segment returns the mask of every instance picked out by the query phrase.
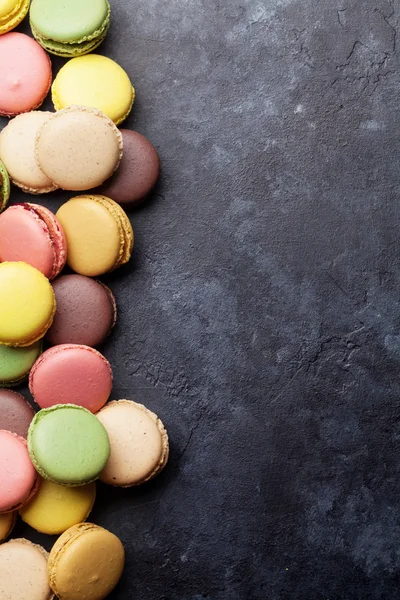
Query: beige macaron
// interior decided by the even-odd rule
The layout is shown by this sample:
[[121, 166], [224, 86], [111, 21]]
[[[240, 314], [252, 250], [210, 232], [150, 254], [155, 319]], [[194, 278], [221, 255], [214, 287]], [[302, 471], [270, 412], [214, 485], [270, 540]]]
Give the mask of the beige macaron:
[[52, 182], [38, 166], [35, 156], [35, 145], [37, 132], [44, 123], [51, 117], [53, 113], [42, 111], [34, 111], [22, 114], [12, 119], [2, 131], [0, 135], [0, 157], [6, 168], [13, 183], [27, 193], [36, 194], [48, 193], [57, 189], [57, 185], [53, 184]]
[[123, 141], [121, 133], [110, 118], [96, 109], [78, 106], [71, 106], [52, 115], [42, 126], [36, 135], [35, 152], [36, 160], [39, 167], [56, 186], [65, 190], [82, 191], [96, 187], [109, 178], [118, 167], [123, 151]]
[[110, 457], [99, 478], [105, 483], [119, 487], [129, 487], [141, 484], [155, 477], [166, 465], [169, 454], [168, 435], [161, 420], [152, 412], [142, 405], [130, 400], [111, 401], [96, 415], [105, 428], [109, 437], [111, 449]]
[[50, 589], [47, 564], [48, 560], [48, 554], [42, 546], [36, 545], [25, 539], [14, 539], [4, 544], [0, 545], [0, 598], [6, 600], [50, 600], [54, 598], [54, 594]]

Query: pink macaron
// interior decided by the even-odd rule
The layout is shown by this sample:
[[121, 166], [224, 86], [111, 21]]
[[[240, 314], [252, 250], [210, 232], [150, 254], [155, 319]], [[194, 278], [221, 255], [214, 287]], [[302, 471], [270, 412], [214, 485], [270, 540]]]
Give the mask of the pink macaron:
[[51, 348], [42, 354], [31, 369], [29, 380], [29, 387], [36, 403], [42, 408], [48, 408], [57, 404], [73, 404], [81, 406], [95, 413], [99, 411], [107, 401], [110, 395], [112, 387], [112, 372], [110, 364], [104, 356], [96, 350], [87, 346], [74, 344], [62, 344]]
[[16, 434], [4, 430], [0, 430], [0, 513], [18, 509], [20, 508], [31, 499], [38, 488], [38, 475], [30, 459], [26, 441], [21, 437]]
[[55, 215], [45, 207], [30, 203], [12, 205], [0, 215], [0, 262], [11, 261], [19, 261], [26, 262], [40, 271], [49, 279], [55, 278], [61, 271], [65, 265], [67, 256], [67, 244], [65, 235], [61, 225]]

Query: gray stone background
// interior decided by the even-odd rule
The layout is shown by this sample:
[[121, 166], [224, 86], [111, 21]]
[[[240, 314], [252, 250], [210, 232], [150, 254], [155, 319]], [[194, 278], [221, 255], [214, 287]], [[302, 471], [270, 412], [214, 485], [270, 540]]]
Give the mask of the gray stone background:
[[[148, 136], [160, 152], [163, 169], [161, 181], [150, 202], [130, 214], [136, 235], [136, 250], [131, 264], [105, 278], [117, 295], [120, 312], [116, 330], [103, 350], [115, 370], [114, 398], [134, 398], [158, 413], [169, 429], [172, 451], [169, 467], [155, 481], [133, 490], [114, 490], [99, 484], [98, 499], [91, 519], [119, 534], [127, 550], [127, 568], [112, 600], [399, 600], [400, 549], [399, 274], [398, 252], [400, 167], [398, 34], [400, 11], [398, 0], [171, 0], [167, 2], [114, 0], [111, 32], [99, 51], [117, 60], [129, 73], [137, 89], [137, 101], [126, 125]], [[53, 540], [19, 524], [17, 533], [51, 546]], [[73, 194], [58, 193], [44, 200], [53, 211]], [[13, 201], [28, 199], [14, 190]], [[65, 61], [54, 59], [55, 73]]]

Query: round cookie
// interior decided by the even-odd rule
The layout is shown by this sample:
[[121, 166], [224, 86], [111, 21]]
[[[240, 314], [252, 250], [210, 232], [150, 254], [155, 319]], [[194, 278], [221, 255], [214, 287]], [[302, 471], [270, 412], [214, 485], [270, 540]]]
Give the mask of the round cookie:
[[[12, 387], [23, 382], [28, 375], [32, 366], [42, 352], [42, 344], [41, 340], [30, 346], [24, 347], [17, 347], [0, 345], [0, 387]], [[0, 429], [2, 428], [0, 418]]]
[[72, 526], [86, 520], [92, 509], [96, 495], [96, 486], [95, 482], [90, 483], [83, 486], [75, 487], [70, 487], [64, 486], [42, 479], [38, 491], [32, 500], [20, 510], [20, 515], [23, 521], [39, 532], [50, 535], [58, 535], [62, 533]]
[[8, 117], [35, 109], [42, 104], [50, 88], [52, 79], [51, 64], [49, 57], [35, 40], [25, 34], [14, 32], [0, 36], [0, 114]]
[[36, 159], [39, 167], [56, 186], [66, 190], [80, 191], [90, 189], [100, 185], [111, 176], [118, 166], [123, 152], [123, 142], [121, 134], [111, 119], [99, 111], [87, 107], [71, 106], [56, 113], [41, 126], [36, 137], [35, 150]]
[[96, 416], [105, 428], [109, 437], [111, 449], [110, 457], [100, 477], [103, 482], [114, 486], [129, 487], [143, 483], [155, 477], [166, 465], [169, 453], [169, 446], [167, 433], [160, 419], [152, 412], [142, 405], [129, 400], [110, 401]]
[[17, 517], [17, 513], [15, 510], [14, 512], [2, 513], [0, 515], [0, 543], [4, 542], [11, 534], [13, 530], [16, 523]]
[[0, 344], [15, 346], [30, 346], [44, 336], [52, 322], [56, 307], [54, 293], [50, 284], [43, 274], [33, 267], [25, 263], [19, 262], [5, 262], [0, 264], [0, 288], [2, 292], [0, 296]]
[[110, 199], [99, 195], [86, 195], [73, 198], [60, 207], [56, 214], [64, 230], [67, 239], [68, 251], [67, 264], [77, 273], [91, 277], [95, 277], [115, 269], [129, 261], [133, 249], [134, 237], [130, 222], [126, 214], [120, 206]]
[[4, 430], [0, 430], [0, 512], [7, 512], [18, 509], [28, 502], [33, 495], [37, 490], [37, 474], [30, 460], [25, 439], [13, 433]]
[[53, 113], [42, 111], [33, 111], [19, 115], [10, 121], [0, 133], [0, 159], [4, 162], [13, 183], [19, 187], [25, 192], [33, 194], [40, 194], [52, 192], [57, 188], [38, 166], [35, 155], [35, 147], [36, 137], [39, 129], [49, 118]]
[[24, 539], [14, 539], [0, 546], [0, 597], [4, 600], [52, 600], [54, 595], [49, 586], [47, 565], [48, 557], [48, 553], [40, 546], [34, 544], [28, 540]]
[[30, 0], [0, 0], [0, 35], [7, 33], [16, 27], [24, 18], [29, 10]]
[[89, 411], [81, 407], [73, 405], [57, 405], [38, 412], [32, 422], [28, 434], [28, 445], [30, 457], [36, 469], [42, 477], [56, 483], [74, 486], [86, 484], [97, 479], [108, 459], [110, 451], [108, 436], [104, 428], [96, 417]]
[[132, 108], [135, 96], [135, 91], [127, 74], [121, 66], [108, 57], [94, 54], [75, 58], [67, 62], [59, 71], [52, 86], [52, 97], [54, 106], [57, 111], [72, 105], [79, 105], [92, 107], [103, 112], [118, 125], [126, 119]]
[[71, 528], [61, 535], [51, 550], [48, 564], [50, 585], [59, 600], [102, 600], [108, 596], [117, 584], [122, 574], [125, 560], [124, 548], [120, 540], [112, 533], [96, 525], [89, 523], [82, 523]]
[[16, 392], [8, 390], [0, 389], [0, 430], [5, 430], [16, 434], [21, 437], [26, 438], [30, 424], [34, 417], [35, 412], [29, 402], [20, 394]]
[[59, 56], [70, 57], [82, 55], [92, 51], [98, 47], [105, 38], [110, 24], [110, 6], [107, 0], [86, 0], [82, 2], [78, 0], [37, 0], [32, 0], [30, 15], [30, 23], [33, 34], [38, 42], [49, 52]]
[[2, 212], [7, 206], [10, 195], [10, 184], [9, 177], [8, 173], [4, 164], [0, 160], [0, 212]]
[[80, 275], [75, 274], [58, 277], [53, 283], [57, 307], [53, 323], [46, 335], [46, 339], [51, 345], [66, 344], [78, 344], [95, 347], [102, 343], [108, 336], [115, 324], [117, 316], [117, 309], [115, 297], [111, 290], [103, 284], [90, 278]]
[[101, 188], [100, 192], [122, 205], [136, 205], [141, 203], [155, 186], [159, 177], [160, 171], [160, 161], [156, 150], [152, 144], [142, 135], [134, 131], [121, 129], [123, 139], [124, 153], [117, 171], [114, 174]]
[[29, 388], [36, 403], [42, 408], [48, 408], [57, 404], [73, 404], [84, 407], [94, 413], [101, 409], [107, 401], [110, 395], [112, 387], [112, 371], [109, 363], [104, 356], [94, 349], [87, 346], [70, 344], [65, 344], [52, 347], [42, 354], [31, 369], [29, 380]]

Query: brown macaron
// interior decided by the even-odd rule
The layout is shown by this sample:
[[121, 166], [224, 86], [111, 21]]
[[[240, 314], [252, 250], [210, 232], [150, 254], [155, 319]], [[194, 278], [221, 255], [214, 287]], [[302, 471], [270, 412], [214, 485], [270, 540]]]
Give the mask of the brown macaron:
[[26, 438], [31, 421], [35, 415], [35, 411], [26, 399], [20, 394], [14, 391], [4, 389], [0, 389], [0, 430], [5, 430], [16, 434], [21, 437]]
[[114, 174], [103, 186], [100, 192], [122, 205], [135, 205], [141, 203], [154, 187], [159, 177], [160, 171], [160, 161], [156, 150], [149, 140], [137, 132], [125, 129], [120, 129], [123, 140], [124, 153], [118, 169]]
[[57, 307], [53, 323], [46, 336], [46, 340], [52, 345], [67, 344], [77, 344], [95, 347], [101, 344], [107, 337], [116, 323], [117, 311], [116, 301], [113, 293], [108, 287], [101, 283], [88, 277], [76, 274], [60, 276], [53, 283]]

